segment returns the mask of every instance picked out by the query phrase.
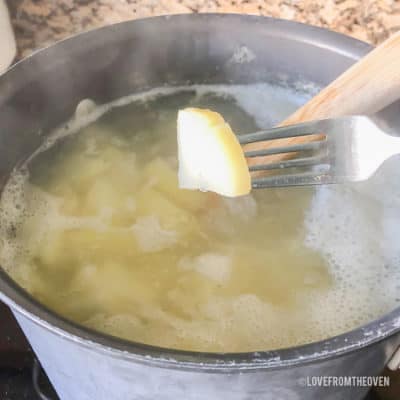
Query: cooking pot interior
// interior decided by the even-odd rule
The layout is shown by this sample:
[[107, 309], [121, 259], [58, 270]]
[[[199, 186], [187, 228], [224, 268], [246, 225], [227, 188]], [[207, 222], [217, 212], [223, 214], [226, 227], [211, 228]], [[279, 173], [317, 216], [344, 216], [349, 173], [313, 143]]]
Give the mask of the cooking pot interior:
[[[44, 50], [17, 65], [0, 79], [0, 176], [4, 183], [14, 167], [37, 148], [51, 130], [72, 116], [78, 103], [85, 98], [93, 99], [97, 104], [107, 103], [118, 98], [155, 87], [196, 84], [242, 84], [266, 82], [314, 92], [331, 81], [356, 60], [370, 50], [369, 45], [315, 28], [304, 30], [297, 24], [286, 25], [279, 21], [254, 17], [232, 16], [205, 16], [163, 17], [116, 25], [110, 28], [93, 31]], [[400, 125], [400, 104], [396, 103], [379, 113], [375, 119], [394, 133]]]

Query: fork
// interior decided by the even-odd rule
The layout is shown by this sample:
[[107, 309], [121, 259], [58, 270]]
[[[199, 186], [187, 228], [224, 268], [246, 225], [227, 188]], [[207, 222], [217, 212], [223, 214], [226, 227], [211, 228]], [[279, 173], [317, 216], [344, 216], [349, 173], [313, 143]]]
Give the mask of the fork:
[[252, 174], [252, 188], [325, 184], [362, 181], [371, 177], [386, 159], [400, 153], [400, 137], [390, 135], [377, 126], [368, 116], [349, 116], [332, 119], [320, 120], [275, 128], [238, 136], [239, 142], [243, 144], [267, 142], [268, 146], [259, 146], [258, 150], [245, 151], [245, 156], [249, 159], [260, 157], [261, 163], [254, 162], [249, 165], [249, 169]]
[[400, 152], [400, 138], [388, 135], [375, 125], [366, 115], [373, 115], [380, 110], [400, 99], [400, 30], [370, 52], [335, 79], [310, 100], [282, 122], [279, 128], [239, 136], [251, 172], [253, 188], [261, 188], [271, 186], [282, 186], [350, 182], [368, 179], [386, 159]]

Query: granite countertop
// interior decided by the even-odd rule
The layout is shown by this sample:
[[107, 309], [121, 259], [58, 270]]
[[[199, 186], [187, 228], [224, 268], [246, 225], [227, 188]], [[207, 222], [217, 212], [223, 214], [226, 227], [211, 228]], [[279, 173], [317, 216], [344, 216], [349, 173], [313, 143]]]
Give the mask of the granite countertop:
[[19, 57], [24, 57], [34, 50], [79, 32], [104, 25], [144, 17], [174, 13], [209, 12], [228, 12], [264, 15], [294, 20], [332, 29], [374, 44], [381, 42], [391, 33], [400, 29], [400, 0], [8, 0], [19, 49]]

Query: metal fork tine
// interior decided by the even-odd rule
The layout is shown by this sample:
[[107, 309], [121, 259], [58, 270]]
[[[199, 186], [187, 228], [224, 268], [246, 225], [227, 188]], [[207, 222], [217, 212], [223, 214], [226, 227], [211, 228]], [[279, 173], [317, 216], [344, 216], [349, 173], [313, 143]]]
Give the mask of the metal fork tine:
[[252, 187], [255, 189], [259, 189], [267, 187], [280, 187], [291, 186], [314, 185], [324, 183], [334, 183], [332, 176], [326, 173], [316, 172], [309, 172], [305, 173], [301, 173], [285, 175], [277, 175], [257, 178], [252, 180]]
[[[239, 136], [241, 144], [256, 142], [262, 142], [257, 149], [245, 151], [251, 176], [253, 188], [325, 184], [362, 181], [372, 176], [383, 162], [395, 154], [400, 154], [400, 138], [390, 135], [380, 128], [366, 116], [347, 116], [338, 118], [315, 121], [289, 126], [282, 127]], [[296, 137], [309, 136], [303, 140], [289, 140]], [[288, 140], [273, 140], [287, 138]]]
[[326, 155], [321, 156], [305, 157], [301, 158], [284, 160], [267, 164], [260, 164], [254, 165], [249, 167], [249, 171], [256, 171], [269, 170], [286, 168], [314, 166], [322, 163], [327, 160]]
[[246, 144], [256, 142], [279, 139], [292, 137], [313, 135], [321, 133], [321, 126], [323, 121], [318, 121], [316, 122], [311, 122], [300, 124], [288, 126], [279, 127], [247, 134], [238, 135], [238, 139], [241, 144]]
[[322, 140], [320, 141], [310, 142], [301, 144], [288, 146], [278, 147], [273, 147], [261, 150], [251, 151], [245, 152], [245, 157], [249, 158], [254, 157], [269, 156], [267, 155], [281, 154], [294, 152], [309, 151], [315, 151], [321, 149], [324, 145], [326, 141]]

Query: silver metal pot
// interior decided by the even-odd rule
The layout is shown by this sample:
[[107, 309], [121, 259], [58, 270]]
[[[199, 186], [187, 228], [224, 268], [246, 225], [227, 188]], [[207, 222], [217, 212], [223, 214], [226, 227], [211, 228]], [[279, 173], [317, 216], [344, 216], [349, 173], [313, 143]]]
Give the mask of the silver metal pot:
[[[371, 49], [367, 44], [324, 30], [296, 23], [266, 18], [235, 15], [207, 15], [203, 14], [153, 18], [119, 24], [83, 34], [46, 49], [19, 63], [0, 78], [0, 176], [4, 182], [13, 167], [40, 144], [45, 133], [72, 115], [77, 104], [82, 98], [91, 98], [101, 104], [137, 91], [156, 86], [191, 83], [245, 83], [274, 80], [285, 75], [289, 84], [300, 79], [325, 85]], [[0, 298], [10, 306], [62, 400], [178, 400], [208, 400], [228, 398], [234, 400], [360, 399], [367, 393], [367, 387], [308, 387], [303, 379], [314, 376], [374, 376], [380, 372], [400, 343], [400, 309], [396, 310], [369, 324], [346, 334], [316, 343], [282, 350], [239, 354], [214, 354], [177, 351], [124, 341], [88, 330], [63, 319], [39, 304], [0, 270]], [[377, 117], [389, 126], [400, 125], [399, 104], [395, 104]], [[245, 47], [253, 54], [241, 63], [231, 63], [232, 54]]]

